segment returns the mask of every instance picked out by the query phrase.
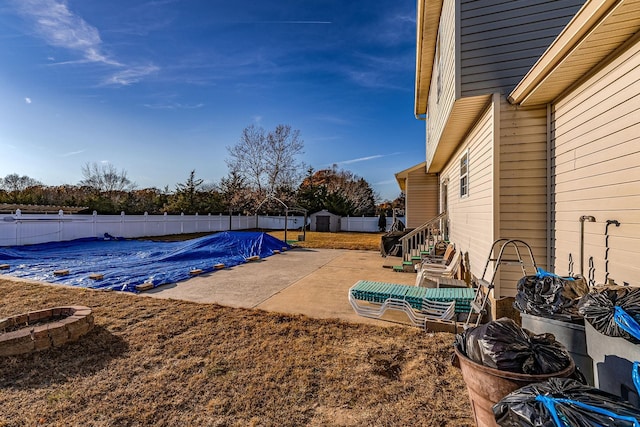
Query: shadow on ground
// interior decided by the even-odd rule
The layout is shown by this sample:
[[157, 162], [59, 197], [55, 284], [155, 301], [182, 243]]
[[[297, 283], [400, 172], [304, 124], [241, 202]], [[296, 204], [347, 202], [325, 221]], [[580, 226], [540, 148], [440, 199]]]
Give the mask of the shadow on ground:
[[49, 349], [44, 351], [15, 356], [3, 357], [0, 366], [0, 388], [28, 389], [45, 387], [55, 384], [71, 381], [76, 377], [90, 376], [105, 368], [111, 360], [117, 358], [128, 350], [128, 344], [121, 338], [114, 335], [102, 326], [95, 326], [90, 332], [75, 342], [66, 344], [61, 347]]

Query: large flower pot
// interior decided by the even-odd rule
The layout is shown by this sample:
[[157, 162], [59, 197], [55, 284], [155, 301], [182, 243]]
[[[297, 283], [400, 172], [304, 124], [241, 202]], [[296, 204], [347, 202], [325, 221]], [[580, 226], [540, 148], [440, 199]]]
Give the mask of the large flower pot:
[[495, 404], [508, 394], [528, 384], [544, 381], [552, 377], [568, 377], [574, 372], [575, 366], [573, 362], [565, 369], [557, 373], [533, 375], [503, 371], [484, 366], [470, 359], [455, 347], [455, 353], [463, 378], [466, 383], [475, 422], [478, 427], [497, 427], [492, 408]]

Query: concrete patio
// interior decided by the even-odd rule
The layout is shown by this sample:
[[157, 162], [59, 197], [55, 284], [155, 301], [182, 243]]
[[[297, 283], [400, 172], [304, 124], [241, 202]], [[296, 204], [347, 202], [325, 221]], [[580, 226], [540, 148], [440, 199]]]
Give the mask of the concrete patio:
[[232, 307], [255, 308], [276, 312], [305, 315], [316, 318], [336, 318], [353, 322], [388, 325], [393, 323], [361, 317], [355, 314], [348, 301], [348, 289], [359, 280], [369, 280], [413, 285], [416, 276], [409, 273], [398, 273], [382, 266], [385, 260], [378, 251], [366, 251], [296, 248], [268, 258], [198, 276], [184, 282], [162, 286], [140, 294], [148, 297], [177, 299], [203, 303], [214, 303]]

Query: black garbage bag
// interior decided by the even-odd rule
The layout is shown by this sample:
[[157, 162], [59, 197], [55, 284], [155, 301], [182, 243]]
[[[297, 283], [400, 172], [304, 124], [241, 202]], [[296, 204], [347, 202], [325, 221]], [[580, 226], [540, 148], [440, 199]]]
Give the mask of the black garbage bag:
[[503, 427], [565, 427], [590, 427], [613, 426], [622, 427], [637, 426], [640, 421], [640, 410], [616, 396], [596, 388], [581, 384], [573, 379], [563, 378], [552, 378], [544, 382], [527, 385], [509, 394], [492, 407], [497, 424]]
[[579, 313], [597, 330], [603, 334], [614, 337], [620, 337], [635, 343], [639, 343], [638, 334], [621, 324], [621, 315], [627, 317], [629, 322], [633, 322], [640, 323], [640, 288], [636, 287], [612, 285], [595, 287], [591, 292], [581, 299], [579, 303]]
[[520, 327], [510, 318], [502, 318], [483, 325], [467, 329], [456, 337], [456, 346], [458, 350], [474, 361], [488, 367], [504, 371], [534, 375], [560, 372], [570, 366], [572, 359], [565, 346], [556, 341], [554, 335], [548, 333], [536, 335], [527, 330]]
[[538, 274], [521, 278], [517, 284], [517, 294], [515, 298], [514, 307], [522, 313], [534, 315], [558, 320], [573, 321], [580, 319], [577, 306], [579, 299], [589, 293], [589, 288], [583, 277], [561, 277], [538, 268]]

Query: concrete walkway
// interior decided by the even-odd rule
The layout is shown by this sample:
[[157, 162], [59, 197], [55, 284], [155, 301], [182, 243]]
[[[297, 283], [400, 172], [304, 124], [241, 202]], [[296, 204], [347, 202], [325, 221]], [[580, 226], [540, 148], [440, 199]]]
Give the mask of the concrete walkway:
[[302, 314], [316, 318], [337, 318], [354, 322], [388, 325], [391, 323], [361, 317], [355, 314], [348, 301], [348, 289], [359, 280], [371, 280], [404, 284], [414, 284], [416, 275], [405, 273], [397, 273], [382, 267], [385, 260], [377, 251], [364, 251], [296, 248], [292, 250], [257, 261], [195, 277], [187, 281], [159, 287], [141, 294], [152, 297], [185, 300], [203, 303], [215, 303], [227, 306], [250, 308], [293, 314]]

